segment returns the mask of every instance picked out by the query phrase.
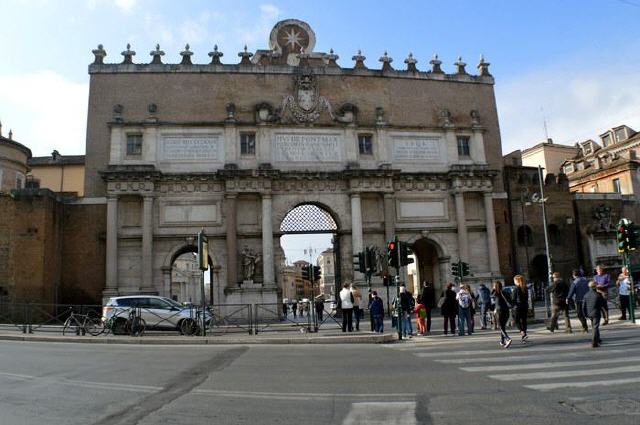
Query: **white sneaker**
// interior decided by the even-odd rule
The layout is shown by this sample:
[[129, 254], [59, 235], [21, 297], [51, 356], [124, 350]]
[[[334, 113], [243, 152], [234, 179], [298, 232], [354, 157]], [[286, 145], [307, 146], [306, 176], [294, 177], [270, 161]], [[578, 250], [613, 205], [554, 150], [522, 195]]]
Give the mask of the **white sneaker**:
[[511, 346], [512, 340], [510, 339], [508, 339], [504, 347], [507, 348], [509, 348], [510, 344]]

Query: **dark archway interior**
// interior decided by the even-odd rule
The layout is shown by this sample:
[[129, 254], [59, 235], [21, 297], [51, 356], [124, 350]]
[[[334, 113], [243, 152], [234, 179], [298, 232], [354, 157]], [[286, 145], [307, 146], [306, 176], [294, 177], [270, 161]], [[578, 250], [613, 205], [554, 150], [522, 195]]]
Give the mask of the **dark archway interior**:
[[[208, 271], [209, 277], [209, 286], [205, 288], [205, 292], [206, 300], [209, 305], [213, 305], [218, 302], [214, 288], [213, 262], [211, 256], [208, 256], [209, 267]], [[175, 263], [178, 258], [186, 254], [191, 254], [199, 252], [196, 245], [185, 245], [172, 256], [171, 267], [173, 269]], [[173, 280], [173, 272], [172, 275], [172, 281], [170, 285], [170, 297], [175, 300], [181, 302], [185, 302], [190, 300], [184, 298], [185, 295], [176, 290]], [[198, 293], [199, 295], [201, 290], [198, 285]]]
[[544, 255], [538, 255], [533, 258], [531, 263], [530, 278], [533, 282], [539, 283], [548, 281], [548, 272], [547, 257]]
[[443, 284], [439, 268], [439, 255], [437, 246], [431, 241], [425, 238], [422, 238], [415, 242], [412, 247], [416, 260], [416, 267], [419, 286], [421, 287], [424, 281], [427, 281], [433, 284], [437, 294], [442, 290]]

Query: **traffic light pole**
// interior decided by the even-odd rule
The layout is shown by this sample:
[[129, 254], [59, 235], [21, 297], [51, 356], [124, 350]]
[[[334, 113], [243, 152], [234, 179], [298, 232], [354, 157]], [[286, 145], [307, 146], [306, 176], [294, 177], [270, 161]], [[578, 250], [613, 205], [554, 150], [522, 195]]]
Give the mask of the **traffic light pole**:
[[397, 321], [396, 326], [397, 328], [398, 340], [402, 340], [402, 308], [400, 298], [400, 274], [401, 264], [399, 244], [397, 235], [394, 240], [395, 240], [396, 251], [397, 255], [396, 280], [396, 305]]
[[628, 279], [630, 288], [629, 297], [629, 319], [631, 323], [635, 323], [635, 291], [633, 279], [630, 269], [631, 264], [630, 259], [630, 255], [628, 251], [625, 251], [623, 257], [624, 265], [627, 269], [628, 273]]

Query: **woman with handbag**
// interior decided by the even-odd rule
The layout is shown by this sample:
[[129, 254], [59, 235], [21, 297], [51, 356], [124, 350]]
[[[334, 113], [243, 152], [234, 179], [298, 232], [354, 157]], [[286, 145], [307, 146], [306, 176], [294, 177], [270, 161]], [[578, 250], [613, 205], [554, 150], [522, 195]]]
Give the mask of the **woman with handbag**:
[[511, 304], [510, 300], [508, 300], [508, 295], [503, 290], [502, 282], [496, 281], [493, 286], [492, 295], [494, 295], [496, 300], [495, 303], [495, 313], [497, 317], [497, 320], [500, 331], [500, 347], [508, 348], [511, 345], [512, 341], [506, 331], [506, 325], [508, 321]]
[[444, 334], [447, 335], [450, 327], [451, 335], [455, 335], [456, 331], [455, 321], [458, 311], [456, 296], [456, 294], [453, 288], [453, 283], [449, 282], [441, 295], [440, 301], [438, 303], [441, 309], [441, 313], [444, 318]]

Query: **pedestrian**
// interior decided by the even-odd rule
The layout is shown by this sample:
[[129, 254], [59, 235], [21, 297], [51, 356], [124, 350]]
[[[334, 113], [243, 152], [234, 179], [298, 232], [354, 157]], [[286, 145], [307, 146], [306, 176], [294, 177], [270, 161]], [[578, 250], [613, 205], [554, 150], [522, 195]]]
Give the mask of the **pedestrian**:
[[375, 332], [375, 325], [373, 315], [371, 311], [371, 304], [373, 297], [372, 293], [371, 288], [369, 288], [368, 293], [368, 300], [367, 304], [369, 312], [371, 332]]
[[355, 321], [355, 330], [359, 332], [359, 327], [362, 311], [361, 305], [362, 303], [362, 295], [359, 289], [354, 285], [351, 290], [353, 295], [354, 302], [353, 303], [353, 314]]
[[552, 332], [558, 328], [558, 320], [560, 313], [565, 315], [566, 332], [572, 333], [567, 300], [570, 288], [568, 284], [563, 280], [558, 272], [552, 273], [553, 284], [546, 290], [552, 294], [552, 307], [553, 309], [550, 324], [547, 329]]
[[450, 328], [451, 335], [455, 335], [456, 331], [455, 320], [458, 313], [458, 304], [456, 298], [456, 294], [453, 288], [453, 283], [448, 282], [446, 288], [442, 293], [439, 303], [438, 303], [441, 309], [441, 314], [444, 318], [444, 334], [447, 335]]
[[512, 341], [506, 331], [506, 325], [508, 321], [511, 307], [511, 301], [508, 295], [503, 290], [502, 282], [496, 281], [493, 286], [492, 294], [495, 296], [495, 311], [498, 324], [500, 331], [500, 346], [508, 349], [512, 342]]
[[315, 306], [316, 316], [319, 323], [323, 322], [324, 304], [324, 299], [321, 297], [317, 298], [316, 297]]
[[487, 329], [487, 315], [491, 313], [491, 295], [490, 291], [484, 283], [481, 283], [478, 288], [477, 295], [478, 293], [478, 303], [480, 308], [481, 320], [481, 330]]
[[342, 314], [343, 318], [342, 328], [342, 332], [353, 332], [353, 314], [354, 298], [350, 288], [351, 286], [349, 282], [345, 282], [342, 289], [339, 294], [341, 303]]
[[588, 332], [587, 322], [584, 313], [584, 296], [589, 292], [588, 282], [586, 278], [582, 276], [579, 270], [575, 269], [572, 272], [573, 281], [569, 290], [567, 297], [568, 301], [575, 306], [577, 317], [581, 324], [583, 333]]
[[600, 346], [602, 342], [599, 330], [601, 315], [604, 310], [604, 305], [606, 301], [604, 297], [600, 291], [596, 282], [593, 280], [588, 283], [590, 289], [584, 297], [584, 309], [585, 316], [589, 318], [591, 322], [593, 331], [592, 342], [592, 347], [595, 348]]
[[282, 307], [283, 315], [283, 319], [285, 320], [287, 319], [288, 311], [288, 306], [286, 301], [283, 301]]
[[426, 281], [425, 282], [422, 290], [421, 303], [424, 305], [426, 314], [426, 332], [429, 333], [431, 332], [432, 318], [432, 311], [436, 306], [435, 291], [433, 285]]
[[384, 316], [384, 305], [382, 299], [378, 296], [376, 291], [372, 291], [372, 296], [369, 307], [370, 312], [373, 318], [374, 324], [374, 332], [383, 333], [384, 329], [384, 324], [383, 320]]
[[468, 335], [472, 334], [471, 328], [470, 307], [471, 309], [472, 300], [471, 295], [468, 291], [466, 285], [461, 283], [459, 293], [455, 296], [458, 304], [458, 335], [462, 337], [465, 333], [465, 323], [467, 327], [466, 327]]
[[471, 305], [469, 309], [470, 315], [470, 331], [472, 335], [475, 331], [475, 315], [477, 308], [477, 296], [473, 291], [469, 284], [465, 284], [465, 287], [468, 293], [470, 294], [471, 298]]
[[291, 307], [294, 318], [297, 318], [297, 300], [294, 300]]
[[425, 335], [427, 331], [426, 328], [426, 319], [427, 315], [425, 306], [420, 301], [415, 307], [415, 311], [418, 330], [418, 335]]
[[415, 306], [415, 301], [411, 292], [407, 290], [403, 284], [400, 288], [400, 295], [401, 315], [399, 318], [399, 325], [401, 329], [403, 335], [410, 338], [413, 336], [413, 332], [411, 316], [414, 310]]
[[629, 277], [629, 271], [627, 267], [623, 267], [617, 281], [618, 290], [620, 307], [621, 312], [621, 316], [618, 320], [627, 320], [627, 312], [630, 308], [630, 295], [631, 285]]
[[610, 277], [608, 273], [605, 273], [603, 265], [597, 265], [596, 270], [596, 274], [592, 277], [595, 282], [598, 290], [604, 298], [605, 302], [603, 306], [602, 318], [604, 318], [604, 322], [603, 325], [607, 325], [609, 322], [609, 315], [607, 299], [608, 293], [608, 289], [610, 286]]
[[527, 328], [527, 317], [529, 306], [528, 290], [525, 281], [524, 276], [520, 275], [515, 275], [514, 280], [515, 286], [513, 294], [514, 295], [513, 302], [515, 309], [515, 320], [521, 336], [521, 343], [526, 343], [528, 339]]

